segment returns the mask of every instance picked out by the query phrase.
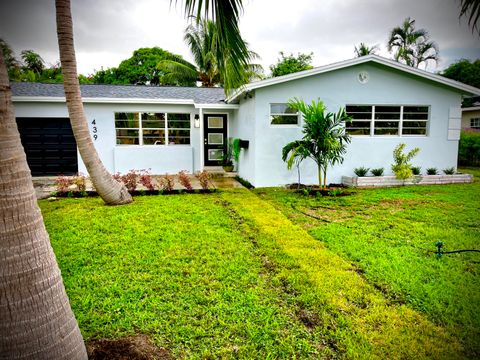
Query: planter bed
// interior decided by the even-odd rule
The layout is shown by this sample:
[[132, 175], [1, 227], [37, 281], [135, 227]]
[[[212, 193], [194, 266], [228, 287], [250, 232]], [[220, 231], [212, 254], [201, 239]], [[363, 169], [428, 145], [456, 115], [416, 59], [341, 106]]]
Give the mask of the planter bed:
[[342, 183], [347, 186], [358, 187], [383, 187], [409, 185], [425, 185], [444, 184], [465, 183], [469, 183], [473, 182], [473, 175], [469, 174], [455, 174], [453, 175], [423, 175], [415, 176], [414, 178], [403, 181], [398, 179], [394, 176], [383, 176], [379, 177], [371, 176], [366, 177], [346, 176], [342, 176]]
[[[137, 190], [129, 193], [133, 196], [141, 196], [164, 195], [168, 195], [191, 194], [208, 194], [217, 192], [217, 189], [196, 189], [192, 190], [180, 189], [175, 189], [171, 191], [161, 190], [143, 190]], [[55, 192], [49, 194], [52, 197], [73, 198], [94, 197], [98, 196], [97, 191], [87, 191], [83, 192], [73, 191], [59, 193]]]

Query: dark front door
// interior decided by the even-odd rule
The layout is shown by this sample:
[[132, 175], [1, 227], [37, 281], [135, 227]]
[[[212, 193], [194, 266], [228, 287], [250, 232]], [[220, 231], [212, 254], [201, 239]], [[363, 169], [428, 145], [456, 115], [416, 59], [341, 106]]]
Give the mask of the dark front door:
[[227, 136], [227, 115], [223, 114], [206, 114], [204, 117], [204, 164], [207, 166], [216, 166], [221, 165], [223, 155], [226, 150], [225, 148]]
[[27, 157], [27, 162], [33, 176], [42, 176], [71, 175], [76, 174], [78, 170], [77, 149], [76, 143], [69, 120], [68, 118], [16, 118], [18, 129], [21, 137], [21, 141]]

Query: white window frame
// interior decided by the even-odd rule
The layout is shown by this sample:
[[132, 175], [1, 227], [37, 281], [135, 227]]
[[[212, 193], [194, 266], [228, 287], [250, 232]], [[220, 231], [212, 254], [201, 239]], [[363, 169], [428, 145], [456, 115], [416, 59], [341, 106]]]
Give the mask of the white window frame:
[[[429, 132], [431, 112], [431, 105], [406, 104], [408, 105], [388, 104], [346, 104], [345, 106], [371, 106], [371, 111], [370, 128], [369, 135], [356, 135], [350, 134], [350, 136], [355, 137], [382, 137], [386, 138], [405, 137], [429, 137]], [[376, 106], [400, 106], [400, 115], [398, 129], [398, 135], [374, 135], [375, 127], [375, 121]], [[409, 119], [404, 119], [404, 107], [427, 107], [427, 120], [417, 120], [425, 123], [425, 135], [415, 134], [403, 134], [403, 123], [406, 121], [412, 121]]]
[[[151, 111], [117, 111], [119, 112], [130, 113], [134, 113], [139, 114], [139, 129], [138, 127], [139, 144], [116, 144], [116, 146], [148, 146], [146, 147], [155, 146], [191, 146], [192, 138], [192, 120], [193, 116], [191, 112], [181, 112]], [[163, 113], [165, 116], [165, 128], [146, 128], [146, 130], [164, 130], [164, 144], [157, 144], [159, 145], [152, 144], [144, 145], [143, 132], [143, 124], [142, 113], [150, 113], [152, 112], [157, 113]], [[189, 120], [190, 124], [189, 128], [181, 129], [184, 130], [188, 130], [189, 132], [190, 144], [169, 144], [169, 137], [168, 133], [169, 128], [168, 123], [168, 113], [173, 114], [188, 114], [190, 118]], [[115, 142], [117, 138], [116, 131], [117, 129], [136, 130], [138, 129], [134, 128], [117, 128], [115, 124]], [[118, 112], [114, 112], [114, 125], [115, 123], [115, 113]]]
[[480, 129], [480, 117], [474, 117], [476, 118], [471, 118], [470, 121], [470, 128], [473, 129]]
[[[275, 128], [297, 128], [301, 126], [301, 115], [299, 111], [298, 110], [295, 114], [275, 113], [271, 113], [272, 105], [285, 105], [287, 108], [289, 104], [280, 102], [276, 102], [274, 103], [270, 103], [269, 106], [269, 123], [270, 127]], [[295, 124], [272, 124], [272, 116], [286, 116], [297, 117], [297, 123]]]

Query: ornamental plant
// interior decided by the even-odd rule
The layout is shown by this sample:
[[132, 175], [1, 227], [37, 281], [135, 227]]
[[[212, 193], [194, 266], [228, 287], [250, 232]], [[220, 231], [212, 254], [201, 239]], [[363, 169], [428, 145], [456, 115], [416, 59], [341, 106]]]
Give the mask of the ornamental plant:
[[376, 169], [371, 169], [371, 173], [375, 176], [380, 177], [378, 176], [383, 176], [384, 172], [384, 168], [374, 168]]
[[188, 175], [187, 171], [183, 170], [178, 173], [179, 182], [185, 189], [190, 191], [193, 190], [189, 175]]
[[63, 194], [67, 193], [72, 190], [70, 190], [70, 188], [74, 183], [73, 178], [71, 177], [60, 175], [55, 180], [56, 191], [61, 194]]
[[354, 169], [354, 173], [359, 177], [365, 177], [368, 173], [370, 169], [365, 167], [359, 167]]
[[443, 169], [443, 172], [447, 175], [451, 175], [455, 174], [456, 170], [455, 171], [455, 167], [451, 167], [449, 168]]
[[138, 174], [140, 184], [144, 186], [147, 190], [152, 191], [154, 191], [156, 188], [155, 183], [152, 176], [151, 175], [149, 170], [140, 170], [140, 172]]
[[77, 175], [73, 177], [73, 182], [76, 186], [78, 191], [81, 193], [85, 193], [86, 191], [86, 185], [87, 177], [80, 173], [77, 174]]
[[427, 175], [438, 175], [438, 171], [437, 168], [433, 167], [431, 168], [427, 168]]
[[195, 173], [195, 177], [198, 179], [203, 190], [208, 190], [209, 188], [210, 176], [212, 175], [205, 170], [203, 170], [203, 171]]
[[170, 176], [168, 173], [160, 180], [160, 185], [163, 191], [170, 192], [172, 192], [174, 189], [174, 185], [175, 183], [174, 178], [171, 174]]
[[391, 168], [395, 175], [397, 179], [406, 180], [413, 177], [412, 166], [409, 162], [419, 153], [420, 149], [417, 147], [413, 149], [407, 153], [404, 153], [404, 148], [405, 150], [406, 144], [401, 142], [393, 151], [394, 163]]

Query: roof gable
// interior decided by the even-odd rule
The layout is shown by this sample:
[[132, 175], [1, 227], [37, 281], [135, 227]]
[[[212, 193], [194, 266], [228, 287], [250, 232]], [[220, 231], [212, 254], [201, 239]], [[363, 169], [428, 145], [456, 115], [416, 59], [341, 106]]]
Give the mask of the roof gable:
[[290, 81], [312, 76], [366, 63], [374, 63], [383, 65], [387, 67], [427, 79], [458, 90], [462, 93], [472, 95], [480, 95], [480, 89], [473, 87], [451, 79], [406, 65], [393, 60], [388, 59], [375, 55], [369, 55], [343, 61], [295, 73], [250, 83], [243, 86], [237, 89], [227, 97], [226, 102], [232, 102], [237, 100], [240, 96], [246, 92]]

